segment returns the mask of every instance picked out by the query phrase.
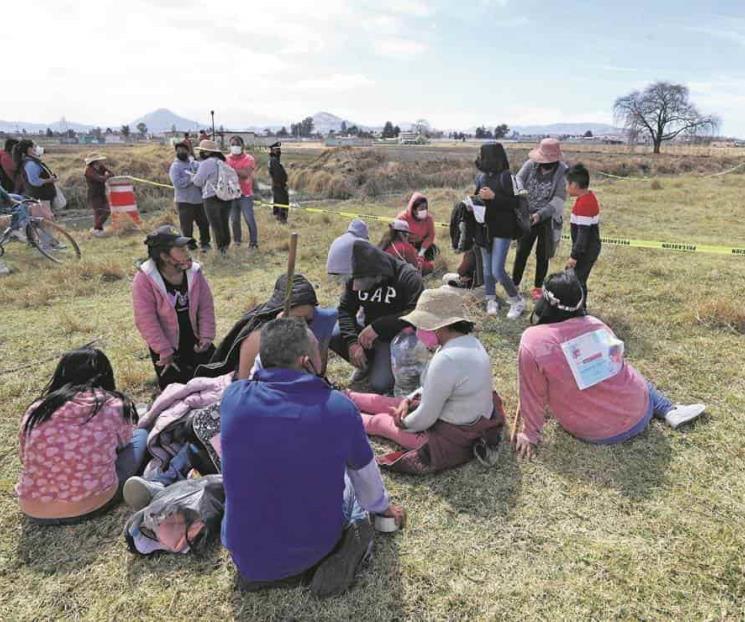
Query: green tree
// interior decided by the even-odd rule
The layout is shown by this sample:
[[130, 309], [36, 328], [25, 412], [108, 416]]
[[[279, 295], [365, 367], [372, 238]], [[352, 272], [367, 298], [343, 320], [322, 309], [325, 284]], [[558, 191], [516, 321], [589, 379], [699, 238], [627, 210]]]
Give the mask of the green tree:
[[129, 125], [122, 125], [120, 131], [121, 135], [126, 139], [128, 139], [130, 135], [131, 131]]
[[54, 132], [50, 129], [52, 128], [47, 128], [46, 131], [46, 136], [48, 137], [52, 137], [54, 136]]
[[148, 130], [147, 125], [143, 122], [139, 122], [136, 127], [141, 137], [141, 138], [145, 138], [146, 135]]
[[508, 134], [510, 129], [507, 124], [501, 124], [496, 126], [494, 130], [494, 135], [493, 133], [495, 139], [505, 138]]
[[395, 130], [393, 125], [390, 121], [386, 121], [386, 122], [382, 131], [382, 138], [391, 138], [395, 137]]

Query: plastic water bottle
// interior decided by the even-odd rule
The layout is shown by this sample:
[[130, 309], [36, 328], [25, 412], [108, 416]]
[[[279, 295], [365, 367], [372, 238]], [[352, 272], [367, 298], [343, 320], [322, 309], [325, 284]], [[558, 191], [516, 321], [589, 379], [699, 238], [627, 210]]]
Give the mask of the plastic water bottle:
[[410, 394], [421, 386], [420, 377], [431, 357], [431, 353], [426, 346], [417, 336], [416, 332], [412, 329], [404, 329], [391, 341], [391, 357], [392, 371], [395, 379], [394, 396], [401, 397]]

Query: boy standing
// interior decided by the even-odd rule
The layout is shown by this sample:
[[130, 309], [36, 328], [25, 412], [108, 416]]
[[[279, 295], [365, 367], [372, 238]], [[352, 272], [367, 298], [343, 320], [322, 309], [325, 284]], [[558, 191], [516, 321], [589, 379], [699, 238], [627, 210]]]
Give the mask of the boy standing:
[[587, 282], [591, 270], [601, 252], [601, 243], [599, 230], [600, 212], [599, 204], [595, 195], [589, 188], [590, 178], [589, 172], [583, 164], [577, 164], [570, 168], [566, 175], [568, 195], [576, 198], [571, 215], [571, 232], [572, 246], [571, 255], [566, 265], [566, 269], [573, 269], [582, 286], [584, 293], [584, 305], [586, 309], [588, 295]]

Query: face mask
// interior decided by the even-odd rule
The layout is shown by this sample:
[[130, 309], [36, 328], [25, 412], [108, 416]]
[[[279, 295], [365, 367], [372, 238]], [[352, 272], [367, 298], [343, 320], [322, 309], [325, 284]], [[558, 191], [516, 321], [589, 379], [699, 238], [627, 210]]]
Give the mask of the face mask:
[[188, 161], [189, 155], [188, 153], [180, 152], [178, 153], [177, 154], [177, 158], [181, 161]]
[[230, 148], [231, 154], [236, 155], [240, 155], [242, 152], [242, 147], [239, 145], [231, 145]]
[[426, 210], [420, 210], [417, 212], [417, 216], [419, 220], [424, 220], [427, 218], [428, 214], [428, 210], [424, 209]]
[[36, 145], [33, 149], [33, 152], [36, 157], [41, 157], [44, 153], [44, 148], [40, 146]]

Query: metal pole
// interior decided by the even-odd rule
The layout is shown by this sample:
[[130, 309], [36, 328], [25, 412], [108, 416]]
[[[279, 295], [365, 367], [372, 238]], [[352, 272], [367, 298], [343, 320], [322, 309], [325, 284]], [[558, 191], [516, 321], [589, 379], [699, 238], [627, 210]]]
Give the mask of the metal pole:
[[215, 129], [215, 125], [214, 116], [215, 112], [216, 111], [212, 110], [210, 112], [211, 116], [212, 126], [212, 140], [214, 141], [216, 136]]

